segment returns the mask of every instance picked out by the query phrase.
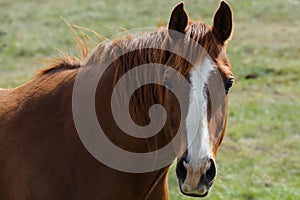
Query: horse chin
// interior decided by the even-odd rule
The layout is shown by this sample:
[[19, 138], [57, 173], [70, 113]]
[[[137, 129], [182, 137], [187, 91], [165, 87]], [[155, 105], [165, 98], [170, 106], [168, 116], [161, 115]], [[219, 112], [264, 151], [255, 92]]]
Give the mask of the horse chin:
[[183, 185], [182, 181], [179, 180], [179, 187], [182, 194], [186, 196], [194, 197], [198, 197], [202, 198], [207, 196], [209, 194], [209, 190], [208, 190], [204, 193], [203, 194], [191, 193], [187, 193], [182, 190], [182, 183]]
[[187, 196], [194, 197], [198, 197], [202, 198], [207, 196], [209, 192], [208, 190], [206, 193], [199, 195], [201, 194], [195, 194], [191, 193], [193, 194], [188, 194], [182, 191], [180, 187], [180, 189], [182, 194]]

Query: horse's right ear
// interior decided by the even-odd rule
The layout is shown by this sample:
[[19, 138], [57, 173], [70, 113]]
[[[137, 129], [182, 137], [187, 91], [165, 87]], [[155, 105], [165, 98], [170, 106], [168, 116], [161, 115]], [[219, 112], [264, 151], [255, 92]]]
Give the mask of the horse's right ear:
[[[184, 8], [184, 4], [185, 3], [181, 2], [174, 8], [171, 14], [170, 20], [168, 26], [169, 32], [168, 30], [168, 32], [170, 37], [173, 39], [177, 38], [176, 35], [179, 35], [179, 33], [181, 33], [184, 34], [187, 26], [188, 24], [188, 15], [185, 10]], [[179, 32], [178, 34], [176, 34], [175, 30], [176, 31]], [[169, 30], [174, 30], [172, 31]]]

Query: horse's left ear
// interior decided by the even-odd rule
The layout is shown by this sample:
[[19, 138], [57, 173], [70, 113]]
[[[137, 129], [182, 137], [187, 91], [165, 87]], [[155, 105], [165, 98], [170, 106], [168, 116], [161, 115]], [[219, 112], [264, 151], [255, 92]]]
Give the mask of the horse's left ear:
[[185, 33], [185, 30], [188, 24], [188, 15], [185, 10], [184, 8], [184, 4], [185, 3], [181, 2], [174, 8], [171, 14], [171, 15], [168, 27], [169, 30], [173, 30], [173, 31], [169, 31], [169, 34], [172, 39], [175, 39], [177, 34], [174, 31], [176, 31], [183, 34]]
[[222, 1], [219, 8], [214, 16], [213, 25], [212, 31], [214, 35], [218, 40], [219, 42], [223, 43], [227, 40], [228, 40], [231, 34], [232, 30], [232, 13], [230, 8], [228, 4], [224, 1]]

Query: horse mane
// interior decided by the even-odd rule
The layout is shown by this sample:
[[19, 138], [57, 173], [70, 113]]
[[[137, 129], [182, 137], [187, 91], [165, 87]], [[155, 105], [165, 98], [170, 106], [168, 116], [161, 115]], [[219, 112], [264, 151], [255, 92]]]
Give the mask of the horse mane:
[[[72, 25], [68, 24], [72, 31], [75, 37], [75, 41], [80, 57], [68, 55], [60, 51], [63, 56], [41, 61], [44, 63], [48, 65], [48, 66], [40, 71], [38, 75], [41, 76], [45, 74], [62, 70], [70, 70], [79, 68], [89, 64], [101, 64], [101, 61], [109, 56], [109, 57], [114, 56], [114, 52], [117, 51], [125, 52], [131, 49], [137, 49], [137, 47], [150, 46], [151, 43], [155, 43], [164, 45], [168, 45], [166, 43], [168, 36], [167, 28], [159, 26], [156, 32], [149, 32], [137, 38], [133, 35], [129, 34], [125, 36], [117, 38], [110, 42], [106, 43], [101, 43], [95, 51], [89, 56], [89, 46], [87, 42], [87, 38], [88, 36], [81, 31], [82, 40], [73, 29]], [[121, 75], [125, 72], [138, 65], [148, 63], [159, 63], [164, 64], [168, 62], [168, 58], [165, 57], [171, 54], [165, 52], [148, 49], [144, 51], [139, 51], [137, 56], [137, 51], [127, 55], [128, 57], [126, 62], [123, 56], [117, 59], [115, 64], [118, 64], [118, 69], [117, 74]], [[185, 44], [189, 44], [189, 40], [192, 39], [198, 43], [210, 54], [213, 59], [218, 54], [218, 50], [215, 46], [209, 45], [215, 40], [211, 33], [208, 25], [200, 22], [193, 22], [191, 21], [186, 31]], [[172, 58], [173, 62], [168, 64], [184, 75], [190, 70], [191, 66], [184, 68], [181, 66], [187, 66], [186, 60], [178, 56], [174, 55], [169, 58]], [[184, 55], [189, 57], [195, 55], [190, 52], [191, 47], [185, 46], [186, 51]], [[93, 30], [85, 29], [93, 33], [100, 38], [101, 36]], [[177, 66], [171, 66], [176, 62]], [[83, 29], [77, 26], [74, 27]]]
[[[153, 63], [164, 64], [167, 62], [168, 52], [159, 49], [151, 48], [142, 48], [152, 46], [151, 44], [157, 44], [156, 46], [164, 45], [167, 41], [167, 28], [160, 27], [154, 32], [148, 32], [141, 35], [131, 35], [129, 34], [114, 40], [108, 43], [101, 44], [98, 48], [89, 58], [86, 63], [86, 66], [99, 66], [109, 59], [114, 61], [110, 64], [115, 67], [113, 85], [115, 86], [120, 78], [130, 70], [137, 66], [140, 66], [146, 64], [155, 64]], [[131, 101], [130, 106], [131, 113], [133, 114], [133, 118], [139, 118], [140, 125], [144, 125], [149, 123], [148, 108], [154, 104], [162, 104], [164, 93], [160, 85], [154, 84], [148, 84], [150, 85], [145, 85], [141, 88], [135, 91], [133, 95], [129, 97]], [[118, 91], [117, 93], [120, 105], [123, 103], [122, 99], [127, 98], [128, 100], [128, 88], [143, 80], [147, 80], [149, 73], [148, 72], [149, 68], [145, 67], [145, 70], [139, 74], [135, 74], [137, 78], [134, 80], [130, 80], [128, 84], [133, 84], [125, 86], [126, 89]], [[142, 121], [140, 117], [144, 114]]]
[[[85, 63], [88, 65], [98, 65], [108, 58], [115, 60], [114, 64], [117, 66], [117, 74], [124, 75], [121, 71], [125, 72], [139, 65], [153, 63], [165, 64], [168, 66], [172, 67], [184, 75], [192, 69], [191, 63], [188, 63], [187, 58], [195, 64], [199, 59], [199, 55], [203, 53], [204, 49], [214, 60], [220, 51], [219, 47], [215, 44], [217, 43], [212, 33], [210, 28], [207, 24], [200, 22], [195, 22], [191, 21], [186, 31], [184, 40], [180, 47], [183, 57], [160, 49], [144, 48], [145, 47], [154, 46], [150, 44], [156, 44], [155, 47], [164, 47], [167, 49], [171, 48], [166, 46], [170, 45], [170, 42], [168, 34], [168, 29], [165, 27], [159, 26], [155, 32], [147, 32], [140, 36], [130, 34], [117, 38], [110, 42], [100, 44], [96, 51], [91, 55]], [[123, 55], [119, 57], [115, 57], [116, 54]], [[199, 44], [197, 48], [195, 44]], [[198, 49], [201, 45], [202, 49]], [[189, 41], [194, 40], [194, 43]], [[123, 54], [125, 52], [129, 52], [127, 53]]]
[[40, 71], [38, 75], [38, 76], [42, 76], [42, 75], [61, 70], [75, 69], [81, 67], [83, 63], [83, 61], [77, 57], [75, 56], [65, 55], [62, 57], [58, 57], [46, 60], [41, 62], [48, 64], [48, 66]]

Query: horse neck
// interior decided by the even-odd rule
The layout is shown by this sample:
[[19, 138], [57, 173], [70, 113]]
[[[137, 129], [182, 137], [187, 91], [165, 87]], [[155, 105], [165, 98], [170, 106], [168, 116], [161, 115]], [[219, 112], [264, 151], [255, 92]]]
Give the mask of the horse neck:
[[154, 180], [151, 185], [152, 185], [149, 189], [145, 196], [144, 200], [158, 200], [156, 199], [168, 200], [168, 180], [167, 176], [169, 169], [169, 167], [167, 167], [160, 170], [159, 170], [156, 176], [154, 176]]
[[[111, 107], [111, 94], [114, 88], [115, 70], [115, 66], [113, 66], [107, 70], [101, 78], [98, 89], [96, 95], [96, 110], [99, 122], [103, 130], [108, 138], [117, 146], [130, 152], [135, 152], [142, 153], [156, 150], [166, 145], [166, 141], [165, 135], [163, 131], [152, 137], [148, 138], [139, 138], [133, 137], [123, 132], [115, 123], [114, 118], [112, 114]], [[168, 199], [168, 194], [167, 173], [170, 167], [168, 166], [164, 168], [156, 171], [138, 175], [134, 175], [131, 177], [142, 177], [143, 184], [139, 183], [136, 183], [137, 187], [143, 187], [138, 191], [144, 191], [144, 200]], [[144, 123], [149, 122], [148, 115], [149, 106], [154, 102], [148, 102], [149, 104], [147, 106], [139, 107], [142, 106], [134, 103], [131, 105], [132, 117], [133, 121], [140, 125], [148, 125]], [[148, 92], [153, 92], [156, 88], [150, 87]], [[146, 190], [144, 189], [146, 184]], [[159, 100], [154, 98], [154, 100]], [[142, 93], [147, 91], [141, 92]]]

